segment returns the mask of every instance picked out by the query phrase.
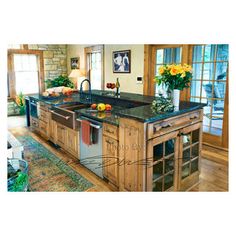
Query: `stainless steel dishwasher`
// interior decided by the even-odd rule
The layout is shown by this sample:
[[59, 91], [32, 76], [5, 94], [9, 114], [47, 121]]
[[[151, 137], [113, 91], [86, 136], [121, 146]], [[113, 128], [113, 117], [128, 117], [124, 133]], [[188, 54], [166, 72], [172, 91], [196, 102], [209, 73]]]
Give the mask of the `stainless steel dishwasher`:
[[96, 143], [92, 143], [91, 145], [87, 145], [83, 143], [82, 138], [82, 133], [80, 129], [80, 133], [79, 137], [80, 153], [80, 163], [87, 168], [100, 177], [103, 178], [102, 157], [102, 123], [88, 118], [82, 116], [76, 120], [80, 122], [83, 120], [88, 120], [90, 123], [91, 129], [91, 133], [96, 131]]

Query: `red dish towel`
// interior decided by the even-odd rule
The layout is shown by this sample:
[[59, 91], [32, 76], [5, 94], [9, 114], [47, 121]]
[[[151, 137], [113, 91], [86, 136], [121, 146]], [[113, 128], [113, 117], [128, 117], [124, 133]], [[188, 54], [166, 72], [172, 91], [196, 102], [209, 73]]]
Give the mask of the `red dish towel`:
[[86, 120], [82, 120], [81, 123], [82, 136], [82, 140], [84, 144], [91, 145], [90, 130], [90, 122]]

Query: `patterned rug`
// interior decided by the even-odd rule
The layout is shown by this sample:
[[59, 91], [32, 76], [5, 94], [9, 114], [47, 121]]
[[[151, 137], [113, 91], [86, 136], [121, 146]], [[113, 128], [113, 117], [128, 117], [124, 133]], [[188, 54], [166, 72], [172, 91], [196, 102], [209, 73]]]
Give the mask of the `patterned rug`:
[[84, 191], [93, 186], [93, 184], [76, 172], [69, 166], [46, 148], [30, 136], [21, 136], [16, 138], [21, 142], [24, 147], [24, 160], [28, 161], [29, 167], [29, 187], [30, 191], [43, 192], [67, 192]]

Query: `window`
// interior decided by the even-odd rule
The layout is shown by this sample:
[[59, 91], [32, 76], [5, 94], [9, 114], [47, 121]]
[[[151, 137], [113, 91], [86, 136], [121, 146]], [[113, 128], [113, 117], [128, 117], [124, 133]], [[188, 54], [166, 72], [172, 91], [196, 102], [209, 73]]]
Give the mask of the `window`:
[[219, 45], [199, 45], [193, 46], [192, 64], [193, 68], [193, 76], [191, 84], [191, 94], [190, 101], [197, 102], [205, 103], [208, 105], [204, 109], [203, 131], [215, 135], [221, 136], [222, 134], [223, 127], [224, 107], [224, 103], [226, 91], [226, 84], [228, 76], [228, 45], [224, 44]]
[[21, 92], [24, 94], [29, 94], [38, 93], [39, 91], [39, 75], [38, 62], [37, 55], [19, 54], [14, 54], [14, 62], [15, 82], [15, 86], [16, 94], [18, 94]]
[[91, 83], [91, 89], [97, 89], [99, 90], [104, 89], [103, 72], [103, 46], [95, 46], [91, 47], [85, 48], [86, 62], [86, 71], [87, 76]]
[[[178, 47], [174, 48], [161, 48], [156, 50], [156, 56], [155, 71], [155, 75], [159, 75], [158, 71], [160, 67], [166, 64], [173, 64], [173, 63], [177, 64], [181, 64], [182, 58], [182, 47]], [[166, 91], [168, 89], [164, 86], [162, 85], [158, 86], [156, 83], [155, 88], [155, 96], [156, 94], [157, 96], [161, 89], [162, 90]]]
[[43, 51], [38, 50], [18, 49], [8, 49], [8, 79], [7, 83], [8, 87], [8, 98], [15, 98], [15, 96], [21, 92], [24, 94], [43, 93], [45, 85], [44, 80], [44, 72], [43, 55]]
[[91, 59], [90, 76], [91, 84], [91, 88], [94, 89], [102, 89], [102, 79], [101, 62], [101, 52], [94, 52], [90, 54]]

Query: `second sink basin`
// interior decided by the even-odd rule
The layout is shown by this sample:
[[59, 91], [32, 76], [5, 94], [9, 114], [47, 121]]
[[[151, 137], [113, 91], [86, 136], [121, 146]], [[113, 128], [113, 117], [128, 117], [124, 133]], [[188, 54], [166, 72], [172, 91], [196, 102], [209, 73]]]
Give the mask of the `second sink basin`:
[[77, 130], [78, 126], [77, 127], [76, 116], [75, 110], [78, 110], [84, 108], [90, 107], [90, 105], [89, 104], [85, 104], [79, 103], [75, 102], [77, 103], [65, 104], [59, 105], [53, 108], [55, 109], [51, 110], [52, 115], [52, 119], [72, 129], [73, 129]]

